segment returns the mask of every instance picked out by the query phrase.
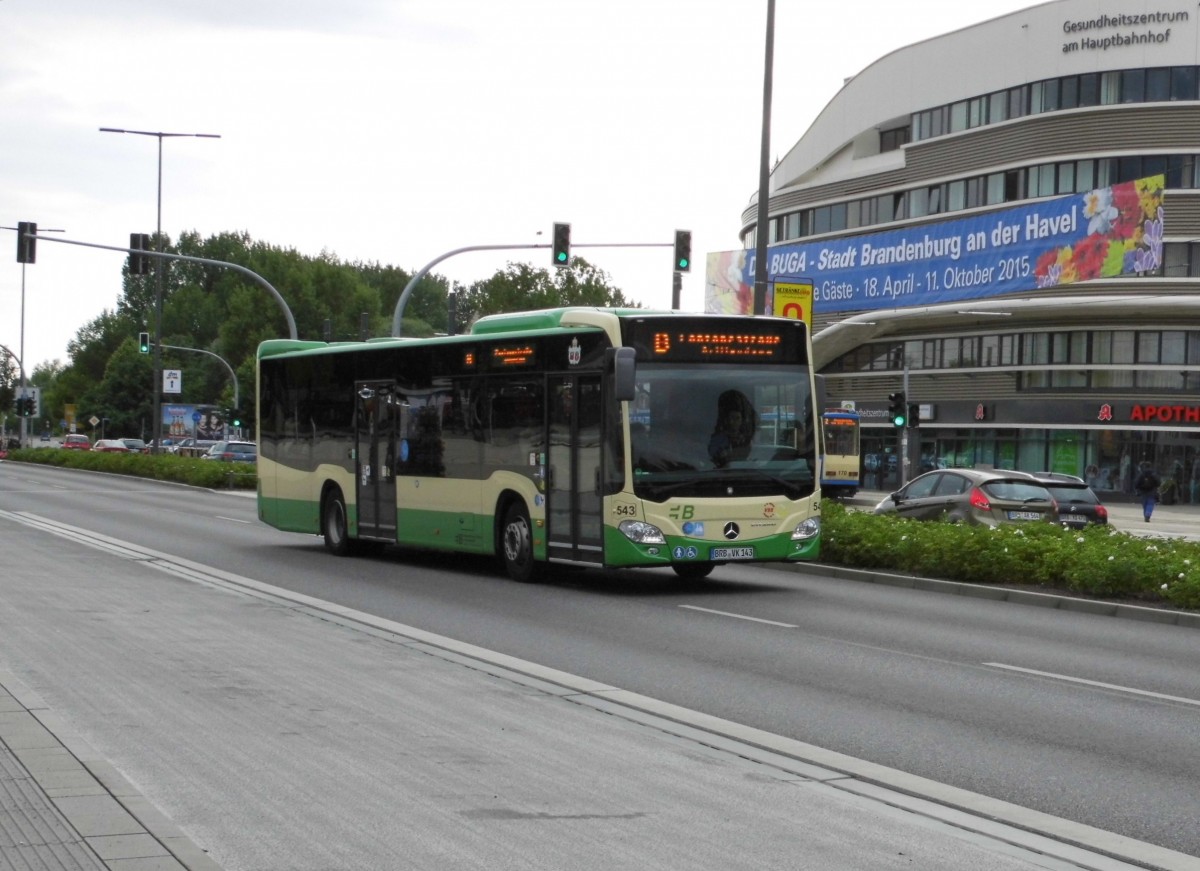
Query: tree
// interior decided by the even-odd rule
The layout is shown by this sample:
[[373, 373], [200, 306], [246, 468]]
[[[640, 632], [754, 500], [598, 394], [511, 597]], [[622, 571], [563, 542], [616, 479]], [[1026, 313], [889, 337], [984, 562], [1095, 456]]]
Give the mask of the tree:
[[606, 307], [638, 307], [613, 286], [607, 273], [576, 255], [568, 267], [555, 267], [553, 272], [524, 263], [511, 263], [488, 279], [475, 283], [459, 294], [458, 305], [459, 331], [465, 331], [473, 321], [485, 315], [508, 312], [526, 311], [575, 305]]

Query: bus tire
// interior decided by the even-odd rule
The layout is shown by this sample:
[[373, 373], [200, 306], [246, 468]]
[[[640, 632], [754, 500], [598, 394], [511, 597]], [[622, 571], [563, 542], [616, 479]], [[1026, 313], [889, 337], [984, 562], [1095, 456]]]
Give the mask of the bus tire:
[[528, 512], [523, 502], [518, 500], [511, 503], [506, 509], [501, 530], [501, 555], [505, 570], [512, 580], [524, 583], [536, 581], [540, 574], [540, 567], [534, 558], [532, 528]]
[[334, 487], [326, 495], [321, 504], [321, 527], [325, 545], [328, 551], [337, 556], [349, 556], [353, 551], [348, 531], [347, 511], [344, 498], [340, 490]]
[[678, 577], [687, 580], [698, 580], [706, 578], [711, 574], [715, 567], [714, 563], [695, 562], [697, 563], [678, 563], [671, 565]]

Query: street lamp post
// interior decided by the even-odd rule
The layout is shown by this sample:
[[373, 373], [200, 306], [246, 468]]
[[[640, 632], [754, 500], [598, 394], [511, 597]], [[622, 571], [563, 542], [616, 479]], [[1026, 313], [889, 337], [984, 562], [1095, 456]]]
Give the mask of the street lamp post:
[[[154, 399], [153, 406], [153, 452], [160, 452], [162, 445], [162, 411], [161, 407], [162, 383], [162, 316], [163, 276], [166, 266], [166, 259], [155, 257], [155, 319], [153, 365], [154, 372], [153, 395]], [[160, 132], [101, 127], [100, 132], [122, 133], [155, 137], [158, 142], [157, 187], [156, 249], [160, 255], [163, 251], [162, 220], [162, 159], [164, 138], [190, 137], [220, 139], [220, 134]]]

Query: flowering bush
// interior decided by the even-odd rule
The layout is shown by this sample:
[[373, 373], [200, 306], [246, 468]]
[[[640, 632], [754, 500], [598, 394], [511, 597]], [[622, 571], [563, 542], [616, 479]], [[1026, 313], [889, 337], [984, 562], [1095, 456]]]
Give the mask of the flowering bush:
[[1049, 523], [1007, 524], [995, 528], [912, 520], [848, 510], [840, 504], [826, 500], [822, 504], [822, 562], [846, 567], [889, 570], [970, 583], [993, 584], [1022, 584], [1071, 590], [1088, 596], [1164, 602], [1183, 608], [1200, 608], [1200, 543], [1177, 539], [1143, 539], [1101, 525], [1074, 531]]

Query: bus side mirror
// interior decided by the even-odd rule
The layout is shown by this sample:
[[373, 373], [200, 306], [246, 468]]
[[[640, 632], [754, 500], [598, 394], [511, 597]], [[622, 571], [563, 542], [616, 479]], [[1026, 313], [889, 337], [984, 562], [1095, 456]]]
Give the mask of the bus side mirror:
[[629, 347], [620, 347], [613, 350], [613, 372], [614, 396], [617, 401], [632, 401], [635, 397], [636, 371], [635, 361], [636, 353], [634, 349]]

